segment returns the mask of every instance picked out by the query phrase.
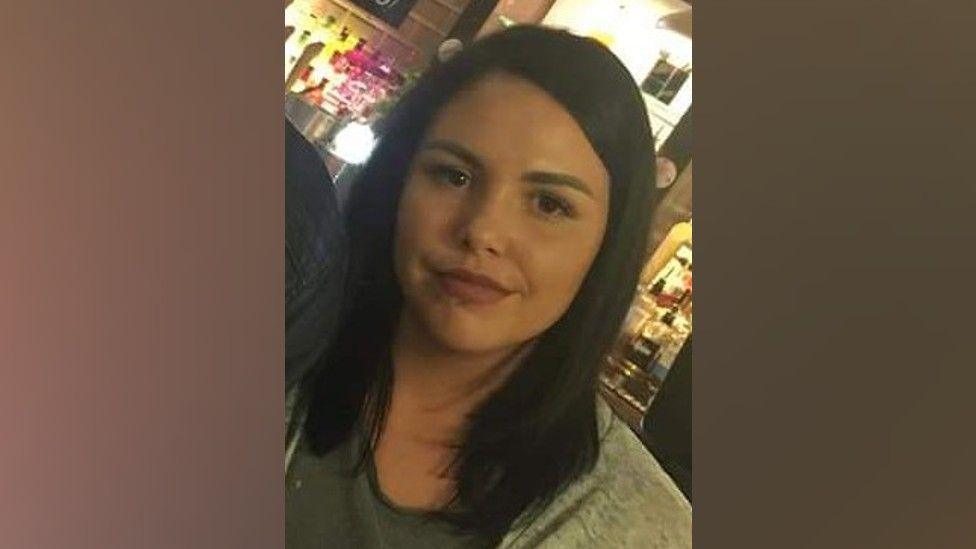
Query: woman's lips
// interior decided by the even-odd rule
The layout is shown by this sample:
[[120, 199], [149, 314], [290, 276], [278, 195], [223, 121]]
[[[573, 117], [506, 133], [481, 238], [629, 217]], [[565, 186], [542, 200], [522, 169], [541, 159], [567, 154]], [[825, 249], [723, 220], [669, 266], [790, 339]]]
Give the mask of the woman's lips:
[[512, 293], [474, 275], [462, 272], [450, 272], [446, 273], [437, 273], [437, 278], [441, 287], [447, 294], [464, 302], [479, 304], [490, 304], [499, 301]]

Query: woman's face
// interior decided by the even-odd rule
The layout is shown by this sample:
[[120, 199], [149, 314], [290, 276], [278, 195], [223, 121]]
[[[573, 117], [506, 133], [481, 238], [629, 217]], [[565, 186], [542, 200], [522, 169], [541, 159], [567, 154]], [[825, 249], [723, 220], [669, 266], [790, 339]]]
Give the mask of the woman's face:
[[460, 352], [489, 352], [511, 349], [541, 334], [563, 315], [574, 298], [601, 245], [606, 228], [609, 202], [609, 174], [574, 118], [541, 89], [521, 78], [493, 72], [456, 96], [436, 115], [411, 165], [399, 206], [395, 244], [395, 270], [405, 298], [406, 313], [418, 321], [440, 345]]

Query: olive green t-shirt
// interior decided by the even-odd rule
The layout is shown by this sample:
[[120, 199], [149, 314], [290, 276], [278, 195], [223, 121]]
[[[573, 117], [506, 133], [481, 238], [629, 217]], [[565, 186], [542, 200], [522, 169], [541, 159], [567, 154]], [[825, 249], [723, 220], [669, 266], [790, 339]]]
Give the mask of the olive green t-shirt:
[[[571, 548], [668, 549], [691, 549], [691, 506], [658, 463], [623, 422], [615, 418], [605, 403], [598, 399], [597, 405], [600, 440], [600, 454], [594, 469], [563, 490], [531, 523], [509, 532], [498, 546], [504, 549], [567, 549]], [[482, 546], [481, 540], [457, 536], [446, 524], [425, 520], [420, 513], [397, 508], [384, 498], [376, 483], [375, 468], [370, 462], [364, 472], [356, 476], [349, 476], [354, 460], [353, 441], [337, 448], [324, 457], [317, 457], [303, 447], [302, 437], [296, 436], [286, 455], [286, 540], [288, 549], [323, 548], [337, 549], [418, 548], [445, 549]]]
[[428, 519], [419, 511], [400, 508], [385, 498], [378, 486], [374, 464], [369, 460], [361, 473], [356, 473], [353, 467], [358, 457], [355, 452], [360, 437], [355, 437], [323, 456], [315, 456], [300, 441], [286, 475], [286, 549], [339, 548], [374, 549], [385, 548], [411, 549], [488, 547], [486, 543], [475, 538], [459, 536], [445, 523]]

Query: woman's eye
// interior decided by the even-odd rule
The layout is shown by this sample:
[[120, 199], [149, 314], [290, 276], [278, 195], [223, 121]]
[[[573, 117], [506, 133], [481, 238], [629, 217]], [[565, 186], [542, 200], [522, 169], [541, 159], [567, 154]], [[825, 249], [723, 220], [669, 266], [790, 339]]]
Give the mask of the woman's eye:
[[563, 199], [547, 194], [538, 194], [534, 200], [536, 209], [546, 217], [572, 217], [575, 213], [571, 205]]
[[433, 166], [428, 169], [429, 174], [435, 179], [455, 187], [462, 187], [471, 182], [471, 175], [460, 169], [448, 166]]

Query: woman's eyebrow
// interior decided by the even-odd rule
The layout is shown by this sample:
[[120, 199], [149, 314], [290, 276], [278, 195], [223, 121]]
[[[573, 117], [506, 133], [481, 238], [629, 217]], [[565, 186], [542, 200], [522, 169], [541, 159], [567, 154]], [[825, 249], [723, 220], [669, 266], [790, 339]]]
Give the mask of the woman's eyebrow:
[[[547, 185], [568, 187], [576, 190], [594, 199], [596, 198], [591, 186], [575, 176], [563, 173], [543, 171], [532, 171], [525, 174], [523, 180], [532, 183]], [[457, 142], [443, 139], [438, 139], [424, 143], [423, 150], [438, 150], [446, 152], [458, 158], [478, 170], [484, 169], [484, 164], [477, 155]]]
[[551, 172], [533, 171], [528, 173], [522, 178], [526, 181], [539, 184], [570, 187], [595, 199], [595, 195], [590, 186], [579, 178], [568, 174]]
[[426, 143], [423, 148], [426, 150], [441, 150], [457, 157], [473, 167], [477, 169], [483, 169], [485, 164], [478, 158], [476, 154], [456, 142], [448, 140], [433, 140]]

